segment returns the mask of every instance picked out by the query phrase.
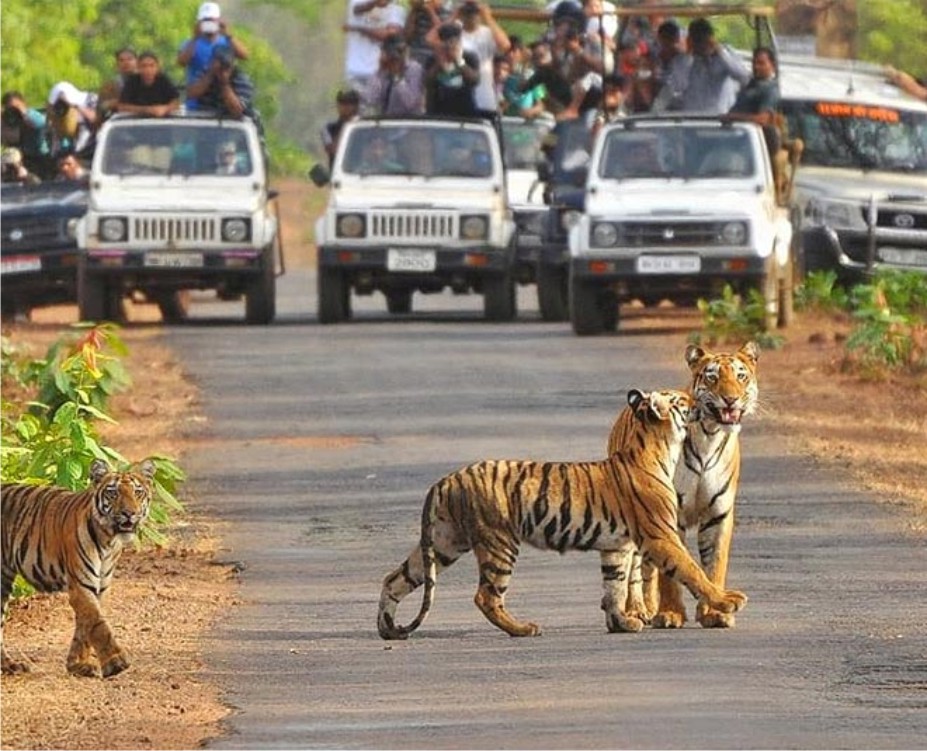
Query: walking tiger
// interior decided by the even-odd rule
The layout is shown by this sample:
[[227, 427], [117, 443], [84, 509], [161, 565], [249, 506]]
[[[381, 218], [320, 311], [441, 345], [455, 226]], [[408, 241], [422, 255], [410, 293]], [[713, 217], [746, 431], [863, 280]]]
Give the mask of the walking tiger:
[[[719, 612], [733, 612], [742, 608], [747, 599], [737, 591], [725, 591], [711, 583], [680, 542], [676, 530], [676, 495], [671, 482], [690, 420], [694, 418], [694, 401], [685, 391], [643, 392], [633, 389], [619, 418], [625, 437], [607, 459], [596, 462], [551, 462], [487, 460], [463, 468], [442, 478], [428, 490], [422, 514], [421, 539], [405, 561], [384, 578], [378, 609], [378, 632], [383, 639], [404, 639], [421, 625], [433, 605], [437, 574], [472, 548], [479, 564], [479, 584], [474, 603], [491, 623], [512, 636], [532, 636], [540, 633], [539, 625], [514, 618], [503, 603], [522, 542], [555, 551], [600, 550], [604, 595], [601, 604], [609, 631], [640, 631], [643, 621], [625, 611], [632, 550], [637, 546], [645, 558]], [[394, 622], [399, 602], [424, 583], [421, 611], [407, 627]]]

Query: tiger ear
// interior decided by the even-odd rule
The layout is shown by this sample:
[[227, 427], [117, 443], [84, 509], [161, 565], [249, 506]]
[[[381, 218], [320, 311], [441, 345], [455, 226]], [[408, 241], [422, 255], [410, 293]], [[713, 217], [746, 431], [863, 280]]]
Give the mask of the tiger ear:
[[642, 401], [648, 397], [643, 391], [633, 388], [628, 391], [627, 398], [628, 404], [632, 409], [636, 410]]
[[95, 459], [91, 464], [89, 472], [91, 481], [95, 483], [100, 482], [105, 475], [110, 471], [110, 468], [106, 461], [102, 459]]
[[149, 458], [138, 465], [138, 469], [141, 474], [148, 479], [153, 479], [156, 471], [156, 467], [154, 461]]
[[684, 357], [686, 362], [692, 372], [696, 371], [701, 362], [706, 358], [712, 356], [703, 348], [695, 344], [691, 344], [686, 347]]
[[749, 361], [755, 366], [757, 363], [759, 355], [759, 347], [755, 341], [747, 341], [738, 351], [737, 353]]

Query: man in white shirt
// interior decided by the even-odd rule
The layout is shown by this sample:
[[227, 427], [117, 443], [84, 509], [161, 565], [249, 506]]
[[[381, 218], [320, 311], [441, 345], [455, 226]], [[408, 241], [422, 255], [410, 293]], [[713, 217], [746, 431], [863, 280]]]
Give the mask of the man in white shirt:
[[498, 111], [498, 103], [495, 95], [493, 61], [496, 54], [506, 54], [511, 46], [508, 36], [495, 20], [488, 5], [478, 0], [465, 0], [458, 12], [463, 29], [461, 37], [463, 49], [475, 53], [480, 61], [480, 80], [474, 91], [474, 99], [477, 110], [489, 115]]
[[393, 34], [402, 33], [405, 21], [405, 10], [394, 0], [349, 0], [346, 23], [342, 27], [346, 35], [345, 62], [345, 78], [353, 89], [360, 91], [365, 89], [370, 79], [377, 73], [380, 62], [381, 45], [384, 39]]

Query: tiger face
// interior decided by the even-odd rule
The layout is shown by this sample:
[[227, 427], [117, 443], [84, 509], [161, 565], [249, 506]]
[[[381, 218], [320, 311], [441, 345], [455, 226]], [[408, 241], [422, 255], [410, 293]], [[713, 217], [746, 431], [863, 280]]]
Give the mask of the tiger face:
[[154, 464], [150, 459], [127, 471], [111, 471], [103, 460], [95, 460], [91, 466], [90, 474], [94, 485], [94, 513], [99, 524], [111, 534], [125, 542], [130, 542], [141, 524], [147, 517], [153, 492], [152, 480], [155, 470]]
[[758, 385], [756, 375], [758, 348], [754, 342], [748, 342], [734, 353], [713, 354], [696, 345], [688, 345], [684, 356], [693, 376], [692, 392], [698, 406], [702, 423], [710, 423], [727, 432], [736, 433], [740, 430], [742, 417], [755, 412], [758, 396]]
[[670, 442], [677, 440], [681, 442], [685, 435], [689, 423], [698, 419], [698, 412], [695, 399], [686, 392], [675, 390], [654, 391], [647, 393], [632, 388], [628, 394], [628, 402], [636, 418], [643, 423], [651, 425], [665, 423], [664, 427], [670, 434]]

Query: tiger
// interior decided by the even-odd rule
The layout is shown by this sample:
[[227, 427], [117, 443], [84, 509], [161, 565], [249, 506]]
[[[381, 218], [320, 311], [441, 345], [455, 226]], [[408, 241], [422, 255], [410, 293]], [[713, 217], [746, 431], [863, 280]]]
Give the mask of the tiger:
[[[76, 676], [93, 677], [98, 674], [94, 651], [103, 678], [115, 675], [129, 667], [128, 655], [119, 645], [102, 612], [102, 602], [111, 582], [124, 545], [129, 543], [148, 514], [153, 494], [154, 462], [148, 459], [123, 471], [112, 471], [105, 460], [95, 459], [90, 466], [91, 488], [76, 492], [61, 487], [6, 483], [0, 486], [2, 518], [2, 613], [5, 617], [15, 575], [19, 574], [40, 592], [54, 592], [66, 589], [75, 615], [75, 628], [66, 663], [68, 672]], [[29, 664], [9, 657], [2, 645], [2, 674], [30, 672]]]
[[[475, 605], [492, 624], [512, 636], [536, 636], [542, 632], [537, 624], [516, 619], [506, 608], [504, 601], [522, 541], [544, 550], [599, 550], [604, 593], [601, 603], [608, 632], [638, 632], [644, 622], [624, 613], [632, 549], [639, 547], [645, 558], [719, 612], [732, 612], [743, 608], [747, 598], [737, 591], [724, 591], [711, 583], [679, 540], [676, 529], [676, 498], [672, 480], [695, 401], [684, 391], [645, 392], [631, 388], [619, 421], [626, 425], [626, 440], [606, 460], [577, 462], [540, 462], [525, 460], [486, 460], [464, 467], [442, 478], [428, 490], [423, 508], [420, 541], [403, 563], [383, 579], [377, 621], [379, 635], [386, 640], [405, 639], [421, 625], [433, 605], [437, 574], [455, 562], [463, 553], [473, 550], [480, 569]], [[399, 602], [424, 583], [421, 611], [408, 626], [397, 625], [395, 617]]]
[[[759, 394], [757, 377], [758, 345], [750, 340], [733, 353], [713, 353], [697, 345], [689, 345], [684, 353], [691, 375], [690, 391], [696, 402], [700, 418], [689, 425], [682, 458], [676, 469], [674, 484], [678, 495], [680, 536], [684, 540], [686, 528], [697, 525], [700, 560], [710, 580], [719, 588], [725, 588], [734, 521], [734, 508], [740, 473], [740, 432], [742, 418], [755, 412]], [[631, 565], [631, 588], [626, 611], [658, 628], [679, 628], [686, 622], [687, 616], [679, 586], [637, 556]], [[730, 611], [721, 611], [702, 599], [697, 606], [697, 621], [705, 628], [733, 628], [736, 616]], [[617, 421], [607, 442], [609, 452], [621, 444], [625, 427]]]

